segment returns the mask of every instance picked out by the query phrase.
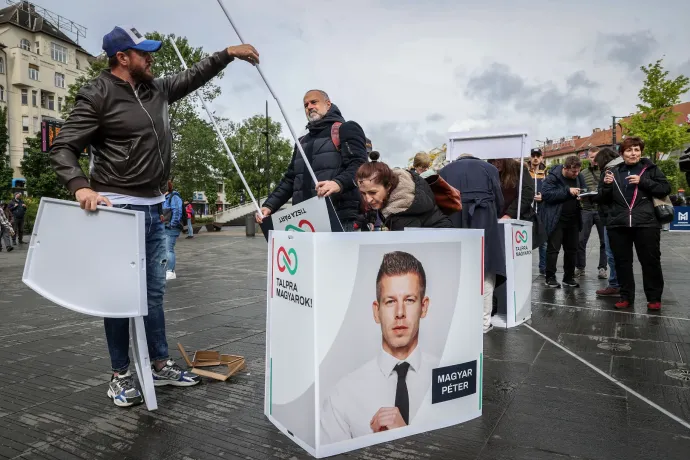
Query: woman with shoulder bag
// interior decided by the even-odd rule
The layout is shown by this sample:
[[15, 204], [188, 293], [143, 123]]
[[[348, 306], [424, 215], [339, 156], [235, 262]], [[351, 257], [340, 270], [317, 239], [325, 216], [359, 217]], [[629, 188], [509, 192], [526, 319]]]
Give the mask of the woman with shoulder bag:
[[650, 310], [660, 310], [664, 283], [661, 264], [660, 239], [662, 223], [657, 215], [655, 200], [665, 199], [671, 193], [671, 187], [662, 171], [651, 160], [642, 157], [645, 143], [638, 137], [628, 137], [620, 145], [620, 151], [624, 162], [612, 167], [607, 167], [600, 185], [600, 202], [608, 206], [607, 217], [607, 227], [610, 245], [615, 260], [616, 270], [620, 287], [620, 301], [615, 304], [616, 309], [630, 308], [634, 305], [635, 287], [632, 249], [634, 245], [642, 269], [644, 290]]
[[406, 228], [454, 228], [448, 217], [441, 211], [436, 203], [434, 193], [424, 178], [414, 172], [402, 169], [392, 169], [383, 162], [378, 161], [378, 151], [370, 154], [371, 161], [360, 166], [356, 173], [355, 180], [364, 201], [369, 209], [378, 211], [384, 226], [383, 230], [402, 231]]

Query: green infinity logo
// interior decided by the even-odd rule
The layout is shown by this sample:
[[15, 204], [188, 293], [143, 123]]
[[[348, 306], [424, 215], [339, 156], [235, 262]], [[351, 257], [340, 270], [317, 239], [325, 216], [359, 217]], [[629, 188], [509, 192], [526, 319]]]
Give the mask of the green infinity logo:
[[519, 244], [523, 243], [527, 243], [528, 239], [528, 234], [526, 230], [522, 230], [524, 231], [516, 231], [515, 236], [515, 242]]
[[279, 247], [277, 254], [277, 264], [278, 268], [281, 273], [287, 270], [291, 275], [295, 275], [297, 271], [298, 267], [298, 257], [293, 247], [286, 251], [285, 247]]

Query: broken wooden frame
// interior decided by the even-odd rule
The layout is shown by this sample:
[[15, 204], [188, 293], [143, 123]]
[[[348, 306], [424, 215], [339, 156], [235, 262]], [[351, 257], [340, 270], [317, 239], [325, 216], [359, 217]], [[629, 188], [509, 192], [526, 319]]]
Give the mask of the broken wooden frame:
[[[225, 381], [233, 375], [241, 370], [245, 369], [245, 358], [241, 356], [222, 354], [216, 351], [199, 350], [195, 352], [192, 360], [190, 360], [182, 344], [178, 342], [178, 348], [190, 371], [198, 375], [221, 381]], [[199, 368], [201, 367], [220, 367], [224, 368], [224, 372], [215, 372]]]

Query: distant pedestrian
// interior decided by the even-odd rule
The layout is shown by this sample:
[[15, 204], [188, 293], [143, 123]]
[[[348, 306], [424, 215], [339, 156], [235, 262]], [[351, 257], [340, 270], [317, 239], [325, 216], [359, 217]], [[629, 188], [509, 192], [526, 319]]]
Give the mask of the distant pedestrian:
[[183, 227], [182, 223], [184, 216], [183, 202], [178, 192], [174, 190], [172, 181], [168, 181], [168, 192], [163, 203], [163, 212], [168, 254], [167, 263], [166, 280], [172, 280], [176, 279], [176, 260], [175, 245]]
[[7, 203], [0, 206], [0, 252], [2, 249], [2, 243], [4, 242], [6, 251], [10, 252], [14, 249], [10, 241], [10, 237], [16, 235], [7, 215], [6, 210], [8, 207]]
[[22, 198], [22, 194], [18, 191], [14, 196], [9, 205], [9, 209], [13, 215], [14, 222], [13, 225], [15, 234], [12, 241], [16, 244], [17, 239], [19, 244], [24, 244], [23, 238], [24, 230], [24, 220], [27, 207]]
[[185, 239], [190, 239], [194, 237], [193, 228], [194, 210], [190, 200], [186, 200], [184, 204], [185, 204], [185, 208], [187, 227], [187, 231], [188, 235]]

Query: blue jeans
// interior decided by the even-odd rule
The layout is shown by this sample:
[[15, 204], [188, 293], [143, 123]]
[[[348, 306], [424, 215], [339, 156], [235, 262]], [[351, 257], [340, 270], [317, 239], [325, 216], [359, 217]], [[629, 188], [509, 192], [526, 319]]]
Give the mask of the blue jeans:
[[539, 268], [540, 274], [541, 274], [545, 273], [546, 267], [546, 260], [547, 244], [546, 242], [539, 246]]
[[606, 228], [604, 228], [605, 248], [606, 255], [609, 268], [609, 278], [608, 282], [610, 287], [619, 288], [620, 286], [618, 282], [613, 253], [610, 246], [608, 232]]
[[181, 231], [179, 228], [174, 228], [176, 229], [166, 227], [165, 232], [167, 240], [167, 270], [171, 271], [175, 271], [176, 262], [175, 247], [177, 239], [180, 235]]
[[[164, 226], [160, 219], [159, 205], [114, 205], [115, 207], [143, 212], [145, 216], [145, 241], [148, 315], [143, 318], [144, 322], [149, 354], [151, 362], [165, 360], [169, 358], [164, 319], [163, 302], [166, 280], [167, 250], [167, 241]], [[130, 365], [129, 352], [129, 318], [104, 318], [105, 331], [113, 372], [125, 373]]]
[[193, 235], [192, 219], [188, 217], [187, 220], [187, 228], [188, 236], [192, 237]]

